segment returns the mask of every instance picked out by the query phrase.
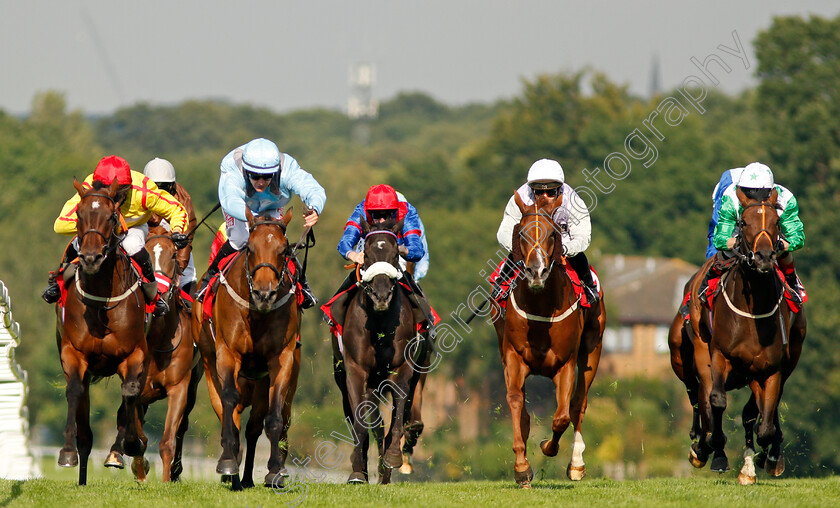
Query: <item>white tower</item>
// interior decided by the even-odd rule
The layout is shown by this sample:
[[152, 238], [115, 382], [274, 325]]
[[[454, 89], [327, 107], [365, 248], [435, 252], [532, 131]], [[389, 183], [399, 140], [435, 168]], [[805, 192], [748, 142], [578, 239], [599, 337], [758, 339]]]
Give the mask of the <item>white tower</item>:
[[41, 476], [40, 468], [30, 453], [28, 441], [28, 411], [24, 404], [27, 390], [27, 374], [14, 362], [13, 349], [20, 344], [19, 325], [12, 318], [10, 297], [4, 284], [0, 280], [0, 458], [0, 478], [22, 480]]
[[350, 92], [347, 111], [348, 117], [355, 121], [354, 132], [354, 138], [359, 142], [367, 144], [370, 134], [369, 122], [377, 118], [378, 114], [378, 101], [372, 99], [371, 91], [376, 78], [374, 65], [367, 62], [358, 62], [351, 65], [349, 78]]

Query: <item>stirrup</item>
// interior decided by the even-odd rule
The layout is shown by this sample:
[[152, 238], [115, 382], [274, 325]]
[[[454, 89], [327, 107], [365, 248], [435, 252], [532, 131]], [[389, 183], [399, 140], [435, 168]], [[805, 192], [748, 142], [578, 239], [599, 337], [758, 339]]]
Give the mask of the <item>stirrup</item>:
[[596, 288], [588, 285], [584, 284], [584, 290], [586, 294], [587, 300], [590, 305], [594, 305], [600, 301], [600, 296]]
[[41, 297], [46, 303], [53, 304], [60, 300], [60, 288], [57, 282], [53, 281], [43, 290]]
[[165, 314], [169, 311], [169, 307], [167, 303], [163, 298], [162, 295], [159, 295], [157, 301], [156, 301], [154, 310], [152, 314], [153, 317], [159, 317]]
[[301, 309], [308, 309], [315, 306], [318, 302], [317, 298], [314, 295], [310, 289], [306, 287], [302, 287], [301, 290], [303, 297], [301, 305], [300, 304]]

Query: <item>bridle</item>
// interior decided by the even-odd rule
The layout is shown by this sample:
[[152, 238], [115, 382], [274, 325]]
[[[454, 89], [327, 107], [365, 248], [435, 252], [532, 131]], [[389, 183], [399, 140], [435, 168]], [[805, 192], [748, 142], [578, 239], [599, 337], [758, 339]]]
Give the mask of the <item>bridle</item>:
[[[166, 292], [160, 296], [167, 301], [171, 301], [171, 297], [176, 288], [179, 288], [179, 279], [181, 274], [180, 267], [176, 261], [172, 276], [162, 271], [156, 270], [155, 273], [159, 273], [169, 279], [169, 286]], [[149, 240], [160, 238], [167, 240], [175, 246], [170, 235], [160, 234], [148, 236], [146, 239], [147, 244]]]
[[[358, 284], [362, 289], [365, 295], [371, 298], [375, 295], [371, 284], [374, 276], [381, 274], [387, 275], [392, 282], [386, 297], [391, 297], [395, 289], [401, 274], [398, 268], [399, 264], [398, 258], [399, 254], [398, 248], [395, 261], [390, 263], [383, 261], [372, 263], [366, 270], [359, 269], [358, 280]], [[384, 234], [392, 236], [397, 243], [398, 238], [396, 234], [389, 230], [374, 230], [365, 235], [364, 239], [365, 243], [370, 236], [378, 234]]]
[[[743, 234], [738, 234], [736, 245], [733, 251], [739, 259], [742, 262], [751, 268], [755, 266], [755, 252], [757, 248], [757, 243], [762, 237], [766, 236], [775, 250], [780, 234], [777, 234], [777, 240], [774, 240], [768, 228], [767, 221], [767, 211], [765, 210], [760, 214], [762, 218], [761, 228], [755, 236], [751, 248]], [[748, 204], [743, 206], [744, 211], [753, 207], [770, 208], [771, 213], [776, 217], [776, 207], [767, 201], [763, 200], [761, 202]], [[741, 232], [747, 225], [743, 217], [743, 211], [736, 224]]]
[[[287, 252], [290, 250], [288, 245], [282, 256], [282, 266], [279, 270], [273, 263], [260, 263], [250, 269], [249, 249], [245, 248], [245, 258], [246, 278], [250, 295], [255, 292], [253, 278], [257, 271], [262, 268], [266, 268], [272, 271], [276, 275], [278, 282], [273, 291], [278, 293], [287, 274], [288, 260]], [[277, 309], [284, 304], [294, 294], [295, 282], [293, 276], [288, 277], [291, 283], [291, 289], [286, 295], [271, 306], [271, 310]], [[280, 221], [272, 220], [266, 220], [254, 224], [252, 231], [258, 227], [271, 225], [280, 227], [285, 237], [286, 229], [286, 224]], [[245, 305], [251, 308], [251, 304]], [[234, 296], [234, 299], [241, 303]]]
[[[555, 256], [549, 257], [548, 252], [544, 250], [540, 241], [532, 241], [529, 236], [528, 243], [530, 247], [527, 254], [523, 254], [522, 259], [518, 260], [518, 264], [524, 266], [525, 262], [536, 249], [538, 255], [542, 255], [543, 259], [548, 262], [548, 271], [550, 272], [553, 268], [555, 260]], [[532, 216], [541, 217], [553, 224], [554, 219], [552, 214], [537, 210], [534, 212], [527, 212], [522, 214], [522, 218]], [[537, 225], [537, 232], [542, 232], [542, 226], [538, 221], [534, 221]], [[557, 232], [552, 226], [547, 234], [553, 234]], [[521, 226], [519, 230], [521, 238], [522, 235]], [[519, 241], [519, 239], [514, 240]]]
[[107, 258], [108, 254], [114, 251], [120, 243], [114, 240], [119, 240], [116, 230], [119, 223], [119, 208], [115, 199], [107, 194], [96, 192], [89, 192], [80, 198], [83, 199], [90, 197], [101, 197], [106, 199], [114, 205], [115, 209], [108, 220], [112, 225], [109, 237], [97, 229], [91, 228], [83, 232], [77, 234], [78, 239], [80, 246], [85, 236], [91, 233], [101, 236], [106, 246], [103, 252], [103, 257]]

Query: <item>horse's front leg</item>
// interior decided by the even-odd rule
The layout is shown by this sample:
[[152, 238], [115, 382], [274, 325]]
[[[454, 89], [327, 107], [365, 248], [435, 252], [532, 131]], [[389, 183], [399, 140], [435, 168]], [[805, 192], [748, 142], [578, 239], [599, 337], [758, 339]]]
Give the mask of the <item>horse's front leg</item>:
[[725, 387], [725, 382], [731, 367], [721, 351], [713, 347], [711, 354], [711, 377], [712, 385], [709, 400], [712, 412], [712, 431], [710, 443], [714, 451], [711, 467], [712, 471], [722, 473], [730, 470], [725, 451], [726, 436], [723, 429], [723, 418], [727, 405], [727, 397]]
[[405, 413], [405, 421], [406, 421], [404, 437], [402, 464], [399, 470], [401, 474], [411, 474], [414, 470], [412, 463], [413, 450], [424, 428], [424, 424], [422, 420], [422, 393], [424, 386], [426, 377], [426, 373], [421, 374], [415, 387], [413, 396], [410, 402], [410, 406]]
[[[373, 425], [381, 425], [381, 418], [378, 414], [378, 409], [368, 396], [368, 371], [356, 363], [346, 353], [345, 360], [347, 379], [347, 393], [349, 400], [349, 407], [353, 410], [351, 419], [353, 436], [355, 444], [351, 457], [352, 472], [348, 479], [348, 483], [355, 484], [368, 483], [367, 456], [369, 441], [369, 431]], [[368, 423], [368, 418], [372, 413], [377, 415], [374, 424]]]
[[513, 427], [513, 450], [515, 454], [514, 476], [517, 483], [524, 488], [530, 488], [530, 483], [533, 477], [533, 471], [528, 461], [526, 445], [530, 430], [530, 419], [525, 404], [524, 382], [529, 372], [521, 357], [511, 348], [505, 352], [504, 361], [504, 371], [507, 394], [506, 399], [510, 409]]
[[167, 409], [163, 435], [159, 444], [159, 452], [162, 462], [162, 481], [167, 482], [172, 480], [172, 470], [176, 454], [176, 438], [183, 421], [186, 417], [185, 410], [187, 406], [188, 394], [188, 389], [190, 382], [190, 374], [188, 370], [186, 377], [180, 382], [167, 390]]
[[780, 476], [784, 471], [785, 467], [783, 454], [781, 448], [783, 437], [780, 427], [778, 416], [778, 407], [782, 393], [782, 372], [776, 372], [767, 378], [763, 384], [758, 405], [762, 420], [757, 429], [757, 444], [766, 451], [766, 461], [764, 465], [765, 471], [772, 476]]
[[712, 450], [710, 443], [710, 433], [713, 426], [713, 417], [710, 402], [710, 396], [712, 389], [712, 382], [711, 359], [708, 344], [699, 339], [696, 334], [693, 342], [694, 358], [694, 365], [698, 381], [696, 394], [697, 398], [697, 412], [699, 416], [700, 426], [697, 441], [691, 444], [689, 458], [690, 463], [696, 468], [704, 467]]
[[81, 403], [85, 390], [87, 366], [83, 356], [69, 345], [61, 349], [61, 361], [65, 376], [66, 384], [65, 394], [68, 407], [67, 418], [64, 433], [65, 442], [59, 453], [58, 460], [58, 465], [64, 467], [75, 467], [80, 463], [76, 445], [77, 435], [77, 416], [80, 410]]
[[238, 482], [239, 464], [238, 460], [240, 447], [239, 428], [236, 423], [236, 410], [240, 400], [240, 393], [237, 386], [237, 380], [241, 364], [241, 358], [233, 354], [225, 344], [221, 343], [217, 348], [216, 361], [216, 369], [219, 379], [219, 385], [221, 390], [219, 394], [222, 407], [222, 423], [221, 444], [223, 451], [216, 468], [217, 474], [235, 476], [234, 487]]
[[400, 444], [405, 431], [404, 425], [406, 409], [413, 386], [411, 382], [414, 372], [411, 365], [407, 362], [400, 367], [395, 375], [389, 377], [390, 390], [392, 394], [393, 404], [391, 415], [391, 424], [389, 432], [385, 439], [385, 452], [383, 456], [384, 466], [388, 468], [399, 468], [403, 463]]
[[296, 347], [294, 338], [291, 338], [287, 347], [277, 359], [272, 359], [269, 363], [269, 369], [272, 374], [272, 382], [269, 391], [269, 398], [270, 404], [266, 421], [266, 431], [271, 447], [271, 453], [268, 464], [269, 471], [265, 478], [265, 482], [267, 486], [277, 485], [283, 487], [283, 477], [288, 475], [285, 469], [285, 462], [288, 452], [288, 444], [287, 435], [291, 419], [291, 409], [299, 375], [300, 351]]
[[759, 389], [758, 382], [754, 380], [750, 382], [750, 387], [753, 392], [742, 410], [742, 424], [744, 429], [745, 439], [744, 464], [741, 469], [738, 476], [738, 482], [742, 485], [750, 485], [756, 483], [755, 461], [754, 428], [759, 413], [756, 401], [756, 395]]
[[90, 405], [89, 378], [84, 380], [82, 384], [83, 390], [79, 400], [79, 407], [76, 416], [76, 424], [77, 434], [76, 438], [79, 454], [80, 469], [79, 474], [79, 485], [86, 485], [87, 475], [88, 460], [92, 447], [93, 434], [90, 425]]
[[203, 366], [198, 362], [192, 369], [189, 384], [187, 390], [187, 401], [181, 421], [181, 423], [176, 433], [176, 444], [170, 476], [171, 481], [176, 482], [180, 480], [180, 476], [183, 471], [182, 455], [183, 449], [184, 437], [189, 427], [189, 416], [196, 403], [198, 386], [201, 377]]
[[104, 464], [105, 467], [123, 469], [125, 466], [125, 462], [122, 455], [124, 454], [123, 445], [125, 437], [126, 421], [126, 406], [124, 401], [122, 400], [117, 412], [117, 435]]
[[140, 404], [140, 397], [145, 383], [147, 362], [146, 353], [143, 348], [137, 347], [118, 367], [117, 371], [122, 380], [122, 396], [125, 407], [126, 426], [123, 447], [126, 454], [133, 457], [144, 455], [147, 439], [143, 432], [140, 413], [138, 409]]
[[[245, 459], [241, 484], [243, 488], [250, 488], [255, 486], [253, 479], [253, 470], [255, 459], [256, 445], [263, 430], [269, 406], [269, 387], [270, 379], [266, 378], [240, 385], [241, 391], [245, 399], [248, 390], [251, 394], [251, 410], [245, 430], [246, 444]], [[282, 481], [277, 484], [266, 481], [265, 486], [282, 488]]]

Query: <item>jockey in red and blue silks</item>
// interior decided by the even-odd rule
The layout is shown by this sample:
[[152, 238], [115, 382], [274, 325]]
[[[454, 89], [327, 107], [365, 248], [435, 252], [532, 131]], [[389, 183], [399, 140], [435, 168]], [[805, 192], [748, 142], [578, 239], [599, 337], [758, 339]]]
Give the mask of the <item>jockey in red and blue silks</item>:
[[742, 166], [724, 171], [721, 176], [719, 182], [716, 186], [712, 194], [713, 202], [713, 209], [707, 236], [708, 240], [706, 255], [707, 259], [715, 255], [718, 251], [713, 242], [714, 233], [719, 219], [720, 210], [723, 196], [727, 188], [732, 184], [738, 182], [740, 176], [744, 169]]
[[363, 218], [374, 227], [377, 218], [393, 218], [404, 221], [402, 231], [398, 238], [399, 245], [404, 246], [407, 251], [400, 259], [416, 263], [413, 279], [418, 280], [424, 276], [428, 269], [428, 254], [425, 239], [424, 226], [414, 206], [407, 202], [406, 198], [387, 185], [378, 185], [371, 187], [365, 199], [358, 204], [347, 221], [343, 234], [338, 244], [337, 249], [342, 256], [351, 261], [356, 261], [354, 253], [361, 253], [364, 243], [360, 225]]

